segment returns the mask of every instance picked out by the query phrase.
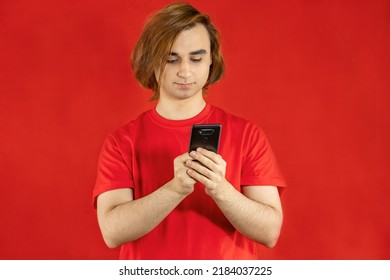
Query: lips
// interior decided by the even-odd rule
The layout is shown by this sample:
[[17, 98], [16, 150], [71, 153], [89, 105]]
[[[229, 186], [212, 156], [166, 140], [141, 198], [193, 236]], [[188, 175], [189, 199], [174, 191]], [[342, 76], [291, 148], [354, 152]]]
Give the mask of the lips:
[[183, 90], [186, 90], [191, 88], [194, 84], [195, 83], [176, 83], [176, 84], [178, 87], [179, 88]]

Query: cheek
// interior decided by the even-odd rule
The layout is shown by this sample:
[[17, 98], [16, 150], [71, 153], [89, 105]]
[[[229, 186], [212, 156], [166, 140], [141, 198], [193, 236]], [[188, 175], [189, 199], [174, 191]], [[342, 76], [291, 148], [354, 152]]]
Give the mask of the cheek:
[[172, 79], [175, 75], [176, 72], [175, 71], [173, 68], [174, 67], [167, 67], [164, 70], [163, 74], [162, 72], [162, 80], [167, 80]]
[[210, 70], [210, 65], [206, 64], [208, 65], [203, 65], [201, 70], [200, 71], [202, 79], [203, 80], [207, 80], [209, 76]]
[[168, 84], [168, 82], [170, 79], [171, 78], [170, 73], [166, 68], [162, 74], [161, 79], [160, 81], [158, 80], [159, 78], [159, 74], [160, 73], [156, 72], [156, 78], [159, 83], [160, 82], [160, 86], [164, 86], [164, 85]]
[[[167, 75], [169, 72], [169, 67], [168, 67], [165, 65], [163, 69], [159, 68], [155, 68], [154, 70], [154, 74], [157, 82], [159, 82], [160, 77], [161, 79], [161, 83], [165, 78], [166, 80]], [[160, 76], [161, 74], [161, 78]]]

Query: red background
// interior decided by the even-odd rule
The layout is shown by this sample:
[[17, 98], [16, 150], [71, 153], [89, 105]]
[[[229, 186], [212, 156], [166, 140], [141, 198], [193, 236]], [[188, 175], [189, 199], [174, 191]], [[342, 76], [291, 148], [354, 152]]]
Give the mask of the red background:
[[[389, 142], [389, 47], [390, 1], [333, 0], [323, 1], [214, 1], [190, 1], [200, 10], [209, 13], [222, 34], [222, 41], [227, 67], [225, 80], [210, 88], [209, 102], [259, 123], [267, 133], [289, 184], [282, 198], [285, 211], [285, 223], [279, 243], [273, 250], [264, 249], [264, 259], [390, 259], [389, 193]], [[106, 134], [154, 105], [147, 101], [150, 94], [140, 88], [134, 79], [129, 64], [129, 54], [137, 39], [146, 16], [165, 5], [168, 1], [96, 1], [2, 0], [0, 4], [0, 218], [0, 259], [116, 259], [119, 251], [106, 248], [100, 235], [91, 198], [98, 152]]]

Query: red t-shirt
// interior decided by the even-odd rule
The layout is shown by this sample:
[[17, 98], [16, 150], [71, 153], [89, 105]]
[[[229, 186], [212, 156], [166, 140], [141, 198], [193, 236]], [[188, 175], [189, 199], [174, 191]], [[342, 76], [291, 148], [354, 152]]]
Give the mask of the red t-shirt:
[[[272, 185], [284, 188], [285, 183], [268, 142], [262, 130], [252, 123], [241, 118], [232, 115], [208, 103], [200, 114], [190, 119], [177, 121], [164, 119], [154, 109], [146, 112], [108, 136], [103, 146], [99, 159], [96, 183], [93, 194], [95, 206], [97, 195], [107, 191], [122, 188], [133, 188], [135, 199], [148, 195], [172, 179], [174, 174], [173, 167], [174, 158], [188, 151], [191, 128], [192, 124], [218, 123], [222, 125], [219, 153], [227, 163], [226, 178], [235, 188], [241, 191], [242, 186], [251, 186]], [[119, 259], [258, 259], [257, 244], [242, 235], [233, 227], [210, 197], [204, 191], [203, 186], [197, 183], [194, 192], [187, 197], [151, 232], [135, 241], [122, 245]]]

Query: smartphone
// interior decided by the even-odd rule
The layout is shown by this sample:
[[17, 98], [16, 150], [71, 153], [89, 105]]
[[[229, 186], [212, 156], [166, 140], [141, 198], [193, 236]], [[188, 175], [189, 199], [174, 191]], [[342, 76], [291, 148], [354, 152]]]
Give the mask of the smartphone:
[[222, 127], [221, 124], [196, 124], [192, 126], [192, 130], [190, 140], [189, 152], [193, 151], [200, 147], [214, 152], [218, 154], [218, 150], [219, 144], [221, 131]]

